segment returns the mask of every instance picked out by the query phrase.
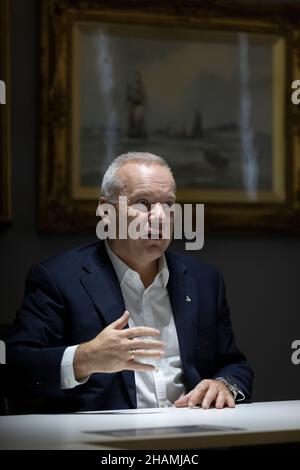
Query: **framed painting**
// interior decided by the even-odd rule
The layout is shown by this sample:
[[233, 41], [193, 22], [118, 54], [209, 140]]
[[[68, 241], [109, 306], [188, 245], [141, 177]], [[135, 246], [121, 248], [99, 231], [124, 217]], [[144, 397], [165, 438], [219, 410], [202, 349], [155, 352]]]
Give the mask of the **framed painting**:
[[300, 8], [289, 16], [279, 3], [275, 8], [261, 7], [259, 20], [255, 14], [259, 6], [245, 2], [218, 2], [205, 6], [205, 1], [161, 2], [128, 1], [114, 4], [107, 1], [65, 1], [45, 0], [42, 4], [41, 40], [42, 48], [42, 119], [40, 167], [40, 226], [45, 230], [64, 231], [90, 228], [96, 225], [96, 207], [100, 192], [100, 183], [106, 168], [115, 156], [128, 151], [147, 151], [163, 156], [172, 167], [178, 188], [177, 197], [180, 202], [205, 203], [206, 226], [215, 229], [239, 228], [300, 229], [299, 202], [298, 110], [291, 102], [290, 91], [293, 78], [297, 78], [300, 51], [296, 19], [300, 19]]
[[10, 168], [10, 115], [9, 111], [10, 107], [9, 98], [9, 29], [8, 25], [9, 19], [9, 4], [8, 0], [1, 0], [0, 5], [0, 228], [5, 226], [11, 222], [11, 191]]

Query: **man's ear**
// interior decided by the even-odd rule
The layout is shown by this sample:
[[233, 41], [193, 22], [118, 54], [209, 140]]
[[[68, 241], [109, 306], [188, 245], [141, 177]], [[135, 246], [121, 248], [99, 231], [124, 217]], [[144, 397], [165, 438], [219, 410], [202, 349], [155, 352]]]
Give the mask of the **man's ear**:
[[97, 207], [96, 214], [98, 216], [103, 220], [103, 219], [107, 218], [107, 213], [105, 213], [104, 206], [105, 208], [105, 204], [109, 203], [108, 202], [107, 198], [103, 196], [101, 196]]

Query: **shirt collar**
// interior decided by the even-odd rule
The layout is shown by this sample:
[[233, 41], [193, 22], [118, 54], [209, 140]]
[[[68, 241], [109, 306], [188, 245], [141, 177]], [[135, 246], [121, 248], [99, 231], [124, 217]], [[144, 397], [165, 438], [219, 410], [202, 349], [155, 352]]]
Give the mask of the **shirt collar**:
[[[125, 275], [130, 271], [135, 272], [115, 254], [108, 244], [107, 240], [105, 240], [105, 247], [112, 263], [118, 278], [120, 285], [123, 283]], [[158, 264], [158, 273], [155, 278], [155, 280], [161, 276], [163, 287], [166, 287], [169, 279], [169, 271], [164, 253], [159, 259]]]

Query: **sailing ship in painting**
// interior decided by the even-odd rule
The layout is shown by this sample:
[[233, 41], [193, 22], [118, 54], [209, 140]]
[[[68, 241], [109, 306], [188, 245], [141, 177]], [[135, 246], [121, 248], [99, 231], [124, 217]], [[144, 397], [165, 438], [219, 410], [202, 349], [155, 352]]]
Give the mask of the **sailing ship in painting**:
[[141, 138], [143, 139], [147, 137], [147, 134], [145, 126], [146, 95], [145, 89], [143, 83], [142, 77], [140, 71], [137, 70], [134, 82], [128, 84], [127, 89], [128, 117], [127, 132], [128, 138]]

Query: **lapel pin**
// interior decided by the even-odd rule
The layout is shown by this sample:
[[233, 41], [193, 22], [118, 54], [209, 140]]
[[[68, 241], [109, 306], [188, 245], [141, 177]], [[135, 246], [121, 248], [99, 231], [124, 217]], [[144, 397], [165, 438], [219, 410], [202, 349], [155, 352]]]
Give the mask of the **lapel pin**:
[[191, 298], [188, 296], [185, 297], [186, 302], [191, 302]]

